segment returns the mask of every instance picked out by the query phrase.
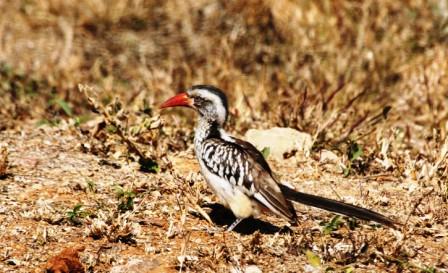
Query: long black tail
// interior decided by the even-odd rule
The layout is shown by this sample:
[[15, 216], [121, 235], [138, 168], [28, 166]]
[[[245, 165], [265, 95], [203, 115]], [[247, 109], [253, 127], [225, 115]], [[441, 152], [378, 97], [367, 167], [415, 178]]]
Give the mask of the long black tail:
[[335, 200], [310, 194], [299, 192], [285, 185], [279, 184], [280, 188], [287, 199], [303, 204], [315, 207], [329, 211], [345, 215], [345, 216], [354, 217], [364, 220], [374, 221], [390, 227], [396, 228], [397, 223], [383, 215], [367, 209], [360, 207]]

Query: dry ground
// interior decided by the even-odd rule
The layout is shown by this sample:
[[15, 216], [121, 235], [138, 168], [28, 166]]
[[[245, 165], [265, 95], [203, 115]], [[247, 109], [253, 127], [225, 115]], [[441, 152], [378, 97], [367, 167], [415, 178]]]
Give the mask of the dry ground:
[[[228, 233], [218, 230], [200, 216], [188, 199], [196, 193], [204, 194], [204, 201], [214, 201], [198, 173], [198, 168], [191, 154], [179, 154], [168, 156], [175, 166], [170, 172], [158, 174], [146, 174], [136, 169], [137, 165], [123, 161], [115, 162], [116, 166], [104, 165], [98, 157], [80, 152], [81, 137], [71, 130], [46, 127], [37, 128], [27, 125], [20, 130], [3, 132], [0, 140], [9, 146], [10, 175], [2, 180], [1, 221], [3, 258], [2, 270], [9, 272], [29, 272], [44, 265], [47, 259], [65, 247], [83, 245], [87, 248], [81, 256], [83, 262], [95, 272], [106, 272], [112, 264], [121, 264], [132, 258], [140, 257], [157, 260], [166, 272], [179, 270], [178, 256], [187, 255], [192, 259], [184, 270], [201, 271], [225, 271], [254, 264], [264, 271], [277, 271], [286, 272], [303, 271], [310, 262], [304, 254], [305, 250], [311, 250], [322, 259], [322, 269], [335, 268], [338, 272], [352, 266], [357, 271], [398, 270], [402, 268], [416, 271], [430, 266], [441, 268], [447, 265], [446, 243], [446, 206], [441, 206], [444, 201], [434, 193], [427, 195], [428, 189], [386, 173], [347, 179], [330, 172], [316, 160], [302, 158], [272, 163], [280, 178], [302, 190], [352, 202], [387, 214], [403, 223], [411, 217], [402, 231], [359, 223], [350, 228], [347, 222], [329, 235], [323, 235], [320, 222], [330, 220], [331, 215], [325, 212], [300, 206], [300, 223], [290, 231], [280, 230], [286, 223], [274, 217], [262, 218], [263, 222], [244, 223], [236, 232]], [[115, 188], [118, 184], [138, 192], [133, 210], [119, 214]], [[69, 221], [66, 214], [78, 204], [83, 204], [82, 210], [92, 213], [78, 224]], [[230, 217], [215, 208], [214, 217]], [[218, 225], [232, 220], [216, 219]], [[93, 189], [89, 189], [88, 181], [93, 181]], [[191, 187], [179, 185], [190, 181]], [[182, 193], [187, 188], [191, 193]]]
[[[0, 239], [0, 272], [41, 272], [49, 259], [67, 247], [86, 247], [80, 255], [87, 272], [108, 272], [113, 267], [137, 258], [148, 261], [148, 272], [248, 272], [253, 264], [264, 272], [448, 272], [448, 183], [448, 45], [448, 4], [444, 1], [350, 1], [346, 0], [292, 1], [252, 0], [248, 1], [50, 0], [0, 1]], [[333, 214], [297, 205], [300, 220], [297, 227], [287, 227], [285, 221], [271, 216], [247, 221], [230, 233], [221, 229], [232, 221], [232, 215], [219, 206], [200, 175], [192, 152], [193, 114], [185, 110], [165, 112], [161, 120], [157, 106], [162, 100], [191, 85], [207, 82], [221, 87], [229, 94], [231, 115], [228, 131], [242, 137], [249, 128], [290, 127], [309, 133], [314, 139], [313, 149], [307, 153], [294, 153], [279, 161], [269, 160], [279, 179], [303, 191], [342, 200], [379, 211], [404, 224], [397, 230], [347, 218], [335, 218]], [[204, 211], [210, 215], [211, 223], [204, 218]]]

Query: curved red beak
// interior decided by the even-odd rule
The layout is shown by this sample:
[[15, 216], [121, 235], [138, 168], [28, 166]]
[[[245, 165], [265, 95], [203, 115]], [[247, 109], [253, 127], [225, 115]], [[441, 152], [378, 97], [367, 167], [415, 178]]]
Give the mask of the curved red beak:
[[184, 92], [184, 93], [177, 94], [177, 95], [169, 99], [163, 103], [162, 103], [160, 107], [161, 109], [166, 108], [180, 106], [188, 107], [192, 107], [193, 106], [193, 102], [191, 98], [189, 98], [188, 94]]

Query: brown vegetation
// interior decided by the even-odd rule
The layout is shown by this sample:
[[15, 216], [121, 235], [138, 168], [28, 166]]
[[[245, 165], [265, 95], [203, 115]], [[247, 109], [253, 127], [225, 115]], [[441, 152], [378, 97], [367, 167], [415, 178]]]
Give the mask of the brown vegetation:
[[[443, 0], [373, 1], [324, 0], [312, 1], [236, 0], [232, 1], [86, 0], [5, 0], [0, 2], [0, 220], [0, 272], [26, 272], [42, 270], [48, 259], [72, 243], [87, 248], [80, 256], [87, 272], [108, 272], [115, 265], [123, 265], [133, 258], [151, 259], [168, 270], [199, 272], [240, 272], [254, 265], [265, 272], [325, 271], [348, 272], [413, 271], [434, 272], [448, 269], [447, 241], [448, 187], [448, 6]], [[200, 175], [192, 154], [193, 113], [181, 110], [181, 115], [166, 114], [160, 119], [157, 106], [162, 100], [191, 85], [201, 83], [214, 84], [229, 94], [231, 117], [228, 130], [240, 137], [250, 128], [291, 127], [313, 135], [313, 148], [309, 154], [298, 153], [283, 161], [269, 161], [278, 176], [301, 190], [350, 202], [382, 212], [406, 224], [400, 231], [343, 218], [337, 218], [326, 212], [297, 206], [301, 216], [298, 227], [288, 230], [282, 220], [269, 216], [245, 223], [235, 232], [229, 234], [215, 228], [232, 221], [230, 214], [219, 207]], [[338, 156], [332, 163], [323, 159], [328, 150]]]

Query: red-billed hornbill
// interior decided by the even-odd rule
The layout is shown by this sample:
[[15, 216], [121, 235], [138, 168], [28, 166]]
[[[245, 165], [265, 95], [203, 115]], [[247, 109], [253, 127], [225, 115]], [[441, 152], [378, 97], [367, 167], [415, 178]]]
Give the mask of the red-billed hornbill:
[[271, 169], [261, 153], [250, 143], [233, 137], [226, 133], [223, 128], [228, 116], [228, 105], [226, 95], [219, 89], [209, 85], [195, 85], [188, 89], [185, 93], [181, 93], [169, 99], [161, 105], [161, 108], [180, 106], [191, 107], [199, 113], [199, 120], [195, 131], [194, 144], [195, 153], [200, 165], [202, 174], [223, 205], [231, 209], [237, 220], [228, 227], [229, 232], [242, 220], [249, 217], [258, 215], [262, 209], [267, 209], [277, 215], [285, 218], [291, 222], [295, 222], [297, 218], [295, 210], [290, 200], [348, 216], [373, 221], [393, 227], [396, 223], [386, 217], [373, 211], [349, 204], [327, 198], [299, 192], [277, 182], [272, 175]]

